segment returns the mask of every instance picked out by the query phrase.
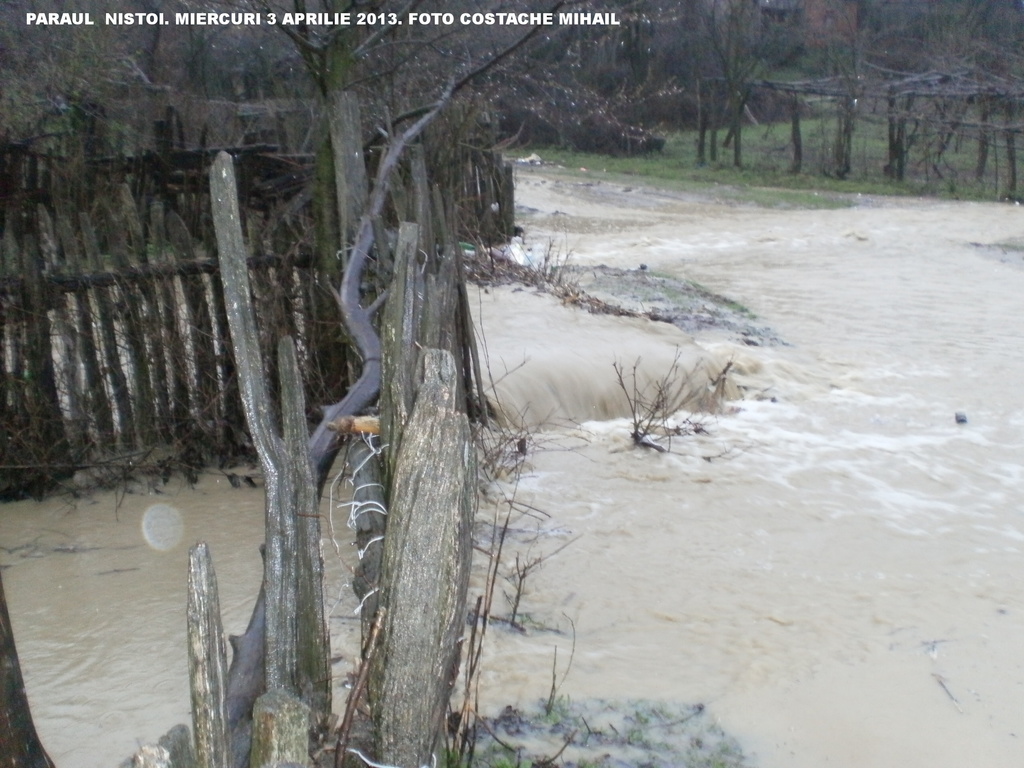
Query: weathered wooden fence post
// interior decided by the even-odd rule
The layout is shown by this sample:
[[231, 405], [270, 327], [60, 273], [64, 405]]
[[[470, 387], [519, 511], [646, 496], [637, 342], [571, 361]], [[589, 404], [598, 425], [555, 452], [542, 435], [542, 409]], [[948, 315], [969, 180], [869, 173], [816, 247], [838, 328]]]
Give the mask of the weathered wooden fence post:
[[[283, 437], [274, 427], [250, 292], [245, 245], [242, 236], [236, 186], [231, 156], [221, 152], [211, 168], [211, 189], [224, 295], [245, 414], [263, 469], [266, 486], [266, 553], [264, 579], [266, 617], [264, 635], [266, 689], [281, 689], [299, 697], [317, 713], [326, 713], [330, 705], [329, 641], [323, 600], [323, 571], [317, 489], [308, 447], [304, 400], [294, 345], [290, 338], [282, 339], [277, 349], [281, 380]], [[244, 686], [249, 695], [260, 693], [259, 681], [250, 681]]]
[[357, 95], [350, 91], [335, 90], [331, 96], [328, 114], [332, 152], [335, 168], [335, 178], [339, 220], [339, 232], [342, 243], [352, 243], [368, 197], [368, 185], [362, 146], [360, 109]]
[[398, 448], [401, 442], [402, 433], [411, 413], [418, 381], [416, 345], [420, 343], [419, 324], [425, 297], [422, 276], [417, 266], [418, 226], [404, 221], [400, 226], [397, 246], [395, 252], [395, 270], [381, 324], [382, 346], [381, 424], [382, 434], [392, 449], [387, 455], [386, 475], [389, 481], [394, 473]]
[[[119, 298], [124, 306], [124, 333], [119, 340], [130, 370], [134, 372], [134, 386], [132, 405], [134, 424], [140, 445], [152, 445], [159, 442], [159, 416], [161, 412], [154, 383], [154, 366], [164, 365], [161, 356], [149, 356], [146, 351], [146, 340], [150, 331], [149, 323], [154, 307], [152, 288], [145, 280], [140, 280], [135, 288], [129, 291], [125, 285], [119, 289]], [[107, 229], [110, 241], [109, 246], [114, 266], [125, 273], [133, 266], [144, 263], [145, 249], [142, 226], [129, 187], [124, 183], [118, 189], [118, 198], [114, 203], [117, 207], [107, 206]]]
[[188, 651], [193, 725], [198, 768], [228, 768], [231, 764], [225, 701], [227, 662], [216, 578], [208, 547], [205, 543], [199, 543], [190, 549], [187, 606]]
[[22, 485], [40, 497], [46, 490], [56, 468], [66, 467], [70, 457], [66, 429], [62, 419], [56, 380], [49, 313], [50, 299], [41, 269], [38, 247], [34, 238], [27, 234], [19, 247], [9, 229], [4, 238], [7, 260], [21, 259], [17, 267], [23, 276], [20, 302], [11, 313], [15, 322], [14, 332], [24, 335], [20, 338], [12, 334], [13, 349], [21, 349], [21, 360], [15, 360], [16, 365], [21, 364], [20, 381], [10, 383], [21, 391], [15, 395], [17, 418], [6, 423], [10, 442], [39, 446], [39, 455], [49, 465], [22, 471]]
[[310, 709], [303, 702], [281, 690], [270, 690], [258, 699], [253, 710], [253, 735], [250, 768], [262, 768], [287, 763], [305, 765], [309, 764], [309, 729]]
[[[111, 391], [112, 415], [116, 415], [116, 421], [118, 430], [117, 445], [130, 448], [136, 446], [135, 421], [127, 375], [118, 350], [117, 332], [111, 298], [112, 288], [96, 290], [96, 321], [103, 350], [102, 368], [106, 370], [109, 377]], [[87, 212], [80, 212], [79, 220], [87, 266], [98, 273], [104, 269], [103, 259], [93, 221]]]
[[[94, 431], [97, 442], [104, 443], [110, 440], [114, 433], [112, 410], [105, 393], [90, 300], [90, 291], [83, 289], [71, 292], [71, 307], [70, 320], [72, 324], [71, 343], [78, 347], [82, 378], [81, 386], [83, 401], [83, 427], [87, 430], [90, 425]], [[71, 274], [82, 274], [83, 268], [82, 251], [70, 220], [65, 213], [59, 211], [56, 222], [56, 231], [64, 257], [66, 267]], [[73, 383], [69, 383], [69, 389], [79, 389]]]
[[[367, 445], [355, 443], [350, 447], [349, 466], [353, 476], [353, 499], [357, 544], [361, 554], [353, 582], [353, 589], [361, 604], [362, 637], [365, 645], [379, 604], [380, 571], [383, 554], [383, 538], [386, 528], [386, 486], [394, 467], [394, 458], [404, 425], [408, 419], [416, 389], [416, 357], [413, 344], [422, 291], [422, 283], [417, 283], [415, 265], [419, 231], [418, 225], [404, 222], [400, 225], [394, 260], [395, 271], [381, 324], [383, 355], [383, 398], [381, 439], [386, 439], [391, 449], [379, 456]], [[386, 458], [386, 465], [382, 466], [381, 458]]]
[[448, 698], [458, 670], [459, 640], [464, 628], [471, 550], [470, 532], [475, 494], [475, 455], [468, 422], [459, 402], [460, 372], [453, 356], [446, 350], [428, 349], [422, 353], [422, 379], [408, 423], [404, 427], [392, 482], [381, 578], [382, 635], [371, 665], [370, 690], [378, 761], [405, 768], [429, 764], [440, 734]]

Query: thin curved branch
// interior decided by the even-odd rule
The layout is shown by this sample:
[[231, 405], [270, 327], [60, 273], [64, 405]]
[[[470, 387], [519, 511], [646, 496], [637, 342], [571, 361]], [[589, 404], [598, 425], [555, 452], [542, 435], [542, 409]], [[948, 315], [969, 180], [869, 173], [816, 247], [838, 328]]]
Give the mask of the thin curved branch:
[[[542, 27], [535, 26], [500, 52], [466, 74], [454, 83], [451, 90], [452, 94], [456, 93], [517, 51], [538, 34]], [[416, 118], [432, 110], [432, 105], [423, 105], [396, 116], [393, 122], [397, 124]], [[565, 6], [577, 4], [580, 0], [559, 0], [547, 11], [553, 14]]]
[[389, 24], [379, 28], [375, 31], [354, 50], [353, 58], [360, 58], [365, 55], [368, 51], [401, 23], [403, 19], [407, 18], [409, 13], [419, 6], [424, 0], [411, 0], [399, 11], [395, 14], [398, 20], [395, 24]]
[[[391, 180], [406, 149], [426, 128], [450, 102], [456, 93], [521, 48], [541, 30], [540, 26], [532, 28], [503, 50], [458, 79], [453, 79], [434, 102], [401, 116], [402, 121], [419, 118], [391, 142], [378, 167], [376, 177], [366, 211], [361, 218], [351, 253], [338, 290], [338, 297], [343, 323], [363, 361], [361, 375], [342, 400], [325, 408], [321, 421], [310, 438], [310, 451], [317, 472], [318, 492], [322, 493], [328, 473], [339, 450], [338, 435], [327, 426], [343, 415], [355, 414], [371, 405], [379, 394], [381, 383], [381, 343], [373, 324], [373, 307], [367, 308], [361, 305], [360, 287], [364, 270], [369, 260], [375, 240], [373, 222], [383, 211], [390, 189]], [[550, 10], [554, 12], [574, 0], [558, 0]]]
[[450, 101], [454, 93], [453, 86], [449, 85], [443, 94], [423, 116], [393, 141], [379, 165], [372, 193], [366, 211], [360, 221], [352, 251], [338, 290], [338, 300], [342, 316], [342, 321], [363, 361], [363, 368], [356, 382], [342, 400], [325, 408], [322, 419], [310, 439], [310, 450], [317, 472], [318, 488], [321, 493], [329, 471], [338, 451], [338, 435], [327, 426], [341, 416], [357, 413], [372, 404], [379, 394], [381, 378], [381, 344], [372, 321], [374, 307], [362, 307], [360, 289], [363, 272], [370, 257], [374, 242], [373, 220], [382, 213], [389, 192], [392, 177], [407, 146], [416, 139]]

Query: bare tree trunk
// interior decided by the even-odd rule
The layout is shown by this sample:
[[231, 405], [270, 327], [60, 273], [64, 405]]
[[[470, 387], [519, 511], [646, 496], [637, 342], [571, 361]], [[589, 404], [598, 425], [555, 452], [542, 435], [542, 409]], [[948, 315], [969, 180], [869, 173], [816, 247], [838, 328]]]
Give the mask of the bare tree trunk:
[[837, 132], [834, 148], [834, 172], [837, 178], [844, 179], [851, 173], [852, 164], [852, 138], [854, 126], [855, 107], [856, 101], [853, 96], [843, 96], [839, 102]]
[[791, 138], [793, 149], [793, 157], [790, 172], [794, 174], [799, 174], [802, 169], [803, 152], [802, 149], [802, 138], [800, 120], [800, 98], [794, 93], [791, 98]]
[[1017, 159], [1015, 142], [1016, 132], [1011, 126], [1014, 122], [1016, 115], [1016, 107], [1013, 100], [1007, 100], [1005, 107], [1005, 112], [1007, 127], [1005, 134], [1007, 162], [1007, 182], [1004, 196], [1009, 199], [1015, 199], [1017, 195]]
[[983, 179], [986, 171], [989, 152], [990, 140], [990, 132], [986, 124], [990, 118], [991, 107], [989, 99], [985, 97], [981, 97], [979, 111], [979, 122], [981, 126], [979, 129], [977, 155], [975, 170], [975, 180], [980, 183]]
[[733, 151], [733, 167], [742, 168], [743, 161], [742, 156], [742, 136], [743, 120], [750, 94], [748, 86], [742, 82], [734, 86], [728, 86], [729, 129], [723, 145], [728, 147], [731, 143]]
[[736, 102], [733, 106], [731, 133], [733, 142], [733, 166], [736, 168], [742, 168], [742, 129], [743, 111], [746, 101], [744, 97], [736, 97]]
[[902, 178], [899, 173], [902, 162], [903, 149], [900, 137], [900, 126], [901, 122], [897, 112], [897, 99], [891, 88], [887, 101], [888, 114], [887, 123], [887, 163], [884, 169], [886, 176], [901, 182]]
[[34, 727], [18, 658], [1, 576], [0, 577], [0, 768], [55, 768], [53, 763], [43, 748]]
[[708, 109], [705, 103], [704, 92], [704, 80], [698, 80], [697, 91], [698, 119], [698, 131], [697, 160], [698, 164], [702, 166], [706, 164], [706, 141], [708, 129]]
[[[365, 207], [368, 194], [366, 174], [360, 129], [361, 125], [358, 98], [352, 91], [338, 91], [330, 96], [329, 121], [332, 151], [334, 159], [340, 242], [349, 243], [354, 240], [361, 215]], [[345, 263], [343, 258], [341, 267], [336, 274], [340, 275]]]

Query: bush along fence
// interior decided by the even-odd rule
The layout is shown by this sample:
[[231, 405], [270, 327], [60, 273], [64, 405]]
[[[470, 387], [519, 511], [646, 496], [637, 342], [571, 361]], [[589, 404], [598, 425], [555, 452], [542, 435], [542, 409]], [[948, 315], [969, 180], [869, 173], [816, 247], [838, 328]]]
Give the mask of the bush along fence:
[[[148, 473], [154, 483], [179, 470], [192, 479], [206, 465], [255, 458], [255, 445], [244, 419], [235, 354], [231, 346], [220, 268], [216, 261], [209, 189], [194, 182], [198, 169], [210, 169], [212, 150], [178, 150], [138, 162], [79, 164], [81, 184], [70, 185], [57, 157], [34, 155], [19, 147], [0, 147], [0, 161], [8, 172], [0, 238], [0, 438], [0, 500], [40, 495], [71, 478], [90, 485], [116, 481], [128, 473]], [[270, 404], [278, 403], [276, 339], [290, 335], [303, 376], [305, 402], [321, 404], [350, 382], [338, 379], [358, 365], [326, 286], [338, 265], [316, 260], [308, 180], [312, 177], [312, 157], [277, 157], [269, 146], [231, 148], [239, 177], [240, 223], [249, 241], [247, 262], [260, 350], [268, 367]], [[461, 236], [499, 239], [512, 234], [512, 171], [498, 153], [454, 142], [439, 132], [413, 154], [420, 159], [406, 166], [407, 185], [390, 190], [388, 211], [375, 219], [382, 232], [409, 215], [420, 215], [423, 243], [433, 237], [432, 194], [417, 196], [405, 190], [425, 183], [426, 167], [444, 166], [444, 185], [448, 220], [463, 224]], [[386, 280], [390, 264], [379, 258], [377, 281]], [[361, 149], [357, 128], [353, 147]]]

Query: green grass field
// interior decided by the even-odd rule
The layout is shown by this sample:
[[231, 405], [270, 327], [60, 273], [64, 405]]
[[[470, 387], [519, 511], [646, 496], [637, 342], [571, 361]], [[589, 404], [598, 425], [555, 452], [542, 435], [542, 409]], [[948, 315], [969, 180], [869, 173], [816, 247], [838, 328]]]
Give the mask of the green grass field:
[[[934, 149], [940, 138], [919, 129], [909, 150], [905, 181], [898, 182], [886, 177], [883, 170], [887, 160], [886, 121], [870, 115], [859, 118], [854, 129], [851, 172], [844, 180], [833, 177], [826, 171], [836, 131], [835, 120], [827, 115], [802, 120], [803, 161], [801, 174], [791, 173], [792, 151], [789, 122], [744, 126], [742, 141], [744, 168], [738, 169], [732, 166], [732, 149], [719, 147], [718, 162], [697, 163], [697, 135], [695, 131], [669, 134], [663, 152], [634, 157], [616, 157], [576, 152], [557, 148], [533, 148], [545, 161], [559, 164], [570, 170], [583, 168], [628, 177], [640, 177], [674, 189], [706, 191], [709, 185], [743, 189], [738, 198], [751, 203], [780, 207], [836, 207], [848, 204], [841, 197], [852, 194], [934, 196], [953, 199], [996, 200], [1005, 197], [1007, 182], [1005, 145], [1001, 141], [990, 149], [986, 175], [980, 183], [974, 179], [978, 142], [969, 138], [954, 139], [937, 161]], [[725, 131], [719, 132], [719, 143], [724, 139]]]

